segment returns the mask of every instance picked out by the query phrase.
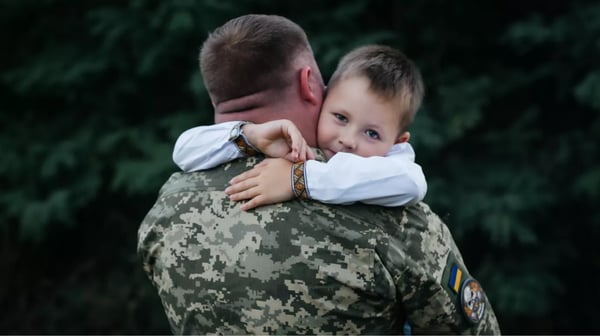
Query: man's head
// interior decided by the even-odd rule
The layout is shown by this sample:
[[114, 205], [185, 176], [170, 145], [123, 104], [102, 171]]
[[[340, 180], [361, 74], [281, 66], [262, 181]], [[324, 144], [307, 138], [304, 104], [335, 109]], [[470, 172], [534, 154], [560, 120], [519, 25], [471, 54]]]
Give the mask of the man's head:
[[316, 145], [316, 125], [323, 97], [324, 84], [305, 32], [297, 24], [281, 16], [269, 15], [246, 15], [232, 19], [211, 33], [203, 45], [200, 54], [200, 65], [205, 85], [215, 108], [215, 123], [233, 120], [246, 120], [258, 123], [276, 119], [290, 119], [297, 125], [310, 145]]
[[384, 156], [390, 149], [393, 144], [408, 141], [410, 134], [406, 131], [420, 106], [424, 92], [423, 83], [419, 72], [414, 63], [398, 50], [385, 46], [372, 45], [358, 48], [343, 57], [331, 78], [319, 121], [318, 132], [319, 147], [324, 150], [326, 156], [330, 157], [340, 151], [354, 153], [361, 156]]

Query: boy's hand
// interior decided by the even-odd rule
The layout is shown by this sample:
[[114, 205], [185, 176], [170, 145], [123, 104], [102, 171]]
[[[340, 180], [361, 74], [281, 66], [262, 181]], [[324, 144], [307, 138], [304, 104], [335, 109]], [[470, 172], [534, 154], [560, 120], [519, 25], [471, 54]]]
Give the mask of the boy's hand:
[[243, 126], [243, 130], [249, 142], [267, 156], [271, 157], [284, 158], [292, 162], [305, 161], [305, 160], [314, 159], [314, 154], [297, 128], [291, 121], [284, 119], [258, 124], [247, 124]]
[[230, 186], [224, 190], [233, 201], [250, 200], [241, 205], [241, 209], [246, 211], [256, 207], [285, 201], [295, 198], [291, 186], [291, 172], [292, 162], [281, 158], [273, 158], [264, 160], [253, 168], [235, 177], [230, 182]]

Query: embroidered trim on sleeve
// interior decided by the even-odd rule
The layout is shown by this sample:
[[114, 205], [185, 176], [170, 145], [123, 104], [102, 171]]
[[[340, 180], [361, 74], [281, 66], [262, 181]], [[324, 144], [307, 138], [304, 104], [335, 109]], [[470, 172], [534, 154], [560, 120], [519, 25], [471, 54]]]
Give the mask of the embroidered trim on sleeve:
[[297, 198], [304, 199], [310, 199], [310, 195], [306, 186], [305, 169], [305, 161], [301, 162], [295, 163], [292, 166], [292, 189], [294, 194]]
[[240, 151], [248, 156], [252, 156], [256, 155], [260, 152], [259, 151], [255, 149], [252, 145], [248, 143], [245, 136], [241, 135], [235, 139], [234, 142]]

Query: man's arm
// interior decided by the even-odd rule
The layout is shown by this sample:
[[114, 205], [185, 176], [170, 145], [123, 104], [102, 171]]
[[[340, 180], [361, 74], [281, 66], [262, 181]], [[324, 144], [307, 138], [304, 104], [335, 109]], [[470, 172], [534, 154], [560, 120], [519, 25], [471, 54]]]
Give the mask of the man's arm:
[[494, 311], [481, 285], [469, 272], [448, 228], [434, 212], [424, 203], [404, 208], [400, 228], [402, 241], [393, 241], [387, 252], [388, 268], [394, 271], [399, 299], [402, 303], [409, 322], [415, 334], [444, 334], [448, 333], [463, 334], [497, 334], [501, 333]]

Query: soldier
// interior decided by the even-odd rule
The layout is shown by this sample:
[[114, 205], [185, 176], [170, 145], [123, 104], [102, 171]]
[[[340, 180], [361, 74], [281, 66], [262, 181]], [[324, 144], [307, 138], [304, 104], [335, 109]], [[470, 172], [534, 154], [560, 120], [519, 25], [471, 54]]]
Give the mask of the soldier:
[[[230, 179], [260, 162], [261, 156], [250, 155], [211, 170], [192, 173], [174, 173], [160, 190], [158, 199], [141, 224], [138, 234], [138, 252], [144, 261], [144, 268], [157, 290], [174, 333], [269, 334], [307, 333], [400, 334], [408, 321], [414, 333], [431, 333], [496, 334], [500, 333], [494, 312], [481, 286], [469, 273], [446, 225], [423, 203], [405, 207], [389, 208], [360, 204], [349, 206], [329, 205], [302, 199], [266, 206], [247, 212], [231, 201], [225, 191]], [[304, 31], [293, 22], [279, 16], [247, 15], [231, 20], [215, 30], [204, 43], [200, 61], [203, 78], [215, 110], [215, 122], [246, 120], [258, 123], [285, 118], [296, 123], [309, 145], [315, 146], [315, 130], [324, 89], [321, 76]], [[243, 151], [254, 155], [237, 127], [229, 138]]]

